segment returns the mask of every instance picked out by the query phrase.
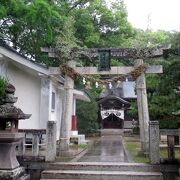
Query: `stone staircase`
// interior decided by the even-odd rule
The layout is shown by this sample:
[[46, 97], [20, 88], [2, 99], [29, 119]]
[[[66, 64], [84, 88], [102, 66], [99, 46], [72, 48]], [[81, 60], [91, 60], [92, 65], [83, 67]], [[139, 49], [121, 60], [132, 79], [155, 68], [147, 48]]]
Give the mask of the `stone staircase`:
[[100, 132], [101, 136], [105, 136], [114, 135], [119, 135], [124, 136], [124, 130], [122, 129], [101, 129]]
[[66, 163], [54, 163], [50, 164], [49, 169], [42, 172], [41, 176], [41, 180], [46, 180], [69, 179], [73, 180], [77, 179], [90, 180], [163, 180], [163, 176], [158, 165], [149, 165], [145, 164], [129, 163], [113, 163], [107, 162], [109, 163], [103, 162], [70, 162]]

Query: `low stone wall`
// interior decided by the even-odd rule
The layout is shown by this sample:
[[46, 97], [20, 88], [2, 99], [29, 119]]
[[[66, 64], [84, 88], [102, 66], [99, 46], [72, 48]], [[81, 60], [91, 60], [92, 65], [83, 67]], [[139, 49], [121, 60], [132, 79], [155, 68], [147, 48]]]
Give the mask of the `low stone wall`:
[[[19, 132], [24, 132], [26, 135], [19, 144], [18, 149], [18, 156], [22, 156], [22, 157], [26, 156], [26, 158], [33, 159], [45, 157], [43, 158], [47, 161], [54, 161], [56, 157], [56, 122], [54, 121], [48, 121], [47, 124], [47, 128], [45, 129], [20, 129]], [[31, 134], [31, 137], [28, 141], [29, 141], [27, 144], [26, 139], [27, 141], [26, 137], [29, 134]], [[44, 150], [44, 154], [40, 154], [40, 148], [42, 148], [42, 146]], [[27, 146], [31, 147], [31, 152], [29, 149], [27, 153], [26, 154], [27, 148]], [[42, 137], [44, 134], [45, 138], [44, 142], [42, 142]]]
[[150, 121], [149, 124], [149, 137], [150, 141], [149, 146], [149, 155], [151, 164], [160, 164], [160, 138], [161, 135], [167, 135], [167, 143], [168, 159], [164, 160], [161, 161], [161, 162], [172, 163], [178, 163], [178, 161], [179, 160], [175, 159], [175, 136], [180, 136], [180, 129], [159, 129], [159, 122], [157, 121]]

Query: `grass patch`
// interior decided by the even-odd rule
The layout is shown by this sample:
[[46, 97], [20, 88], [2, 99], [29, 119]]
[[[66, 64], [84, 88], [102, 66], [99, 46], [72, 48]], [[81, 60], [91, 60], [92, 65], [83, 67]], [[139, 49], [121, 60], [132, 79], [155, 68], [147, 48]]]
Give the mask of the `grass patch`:
[[[139, 153], [141, 145], [137, 138], [132, 138], [134, 137], [129, 138], [125, 137], [125, 141], [127, 149], [129, 153], [132, 157], [133, 161], [137, 163], [149, 163], [149, 158], [147, 157], [143, 157], [139, 155]], [[167, 157], [168, 159], [168, 155], [167, 148], [162, 148], [164, 149], [160, 149], [160, 158], [166, 159]], [[176, 159], [180, 159], [180, 149], [176, 149], [175, 152], [175, 157]]]
[[[160, 150], [160, 157], [163, 158], [168, 158], [168, 152], [166, 148], [164, 148]], [[176, 159], [180, 159], [180, 149], [176, 149], [175, 152], [175, 157]]]
[[83, 149], [88, 148], [88, 145], [86, 144], [71, 144], [70, 147], [72, 149]]
[[129, 153], [132, 157], [134, 162], [139, 163], [149, 163], [149, 158], [140, 156], [139, 154], [140, 148], [140, 144], [141, 146], [140, 142], [132, 142], [128, 141], [130, 142], [126, 142], [127, 149], [129, 152]]

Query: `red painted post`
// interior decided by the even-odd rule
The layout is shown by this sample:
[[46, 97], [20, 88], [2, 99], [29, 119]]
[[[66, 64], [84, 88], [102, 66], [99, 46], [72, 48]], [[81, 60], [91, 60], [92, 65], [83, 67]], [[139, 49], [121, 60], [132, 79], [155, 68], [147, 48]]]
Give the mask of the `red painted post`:
[[72, 131], [77, 131], [77, 116], [76, 115], [72, 115]]

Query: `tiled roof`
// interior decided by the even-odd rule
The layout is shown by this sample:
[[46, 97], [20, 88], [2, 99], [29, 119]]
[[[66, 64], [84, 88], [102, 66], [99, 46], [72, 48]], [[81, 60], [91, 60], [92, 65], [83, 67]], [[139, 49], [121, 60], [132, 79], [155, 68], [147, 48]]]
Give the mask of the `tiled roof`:
[[18, 55], [24, 58], [24, 60], [30, 61], [31, 62], [37, 65], [38, 66], [42, 67], [47, 69], [48, 67], [46, 65], [38, 63], [35, 61], [22, 54], [18, 52], [17, 51], [17, 50], [10, 46], [4, 41], [1, 39], [0, 40], [0, 46], [5, 48]]

